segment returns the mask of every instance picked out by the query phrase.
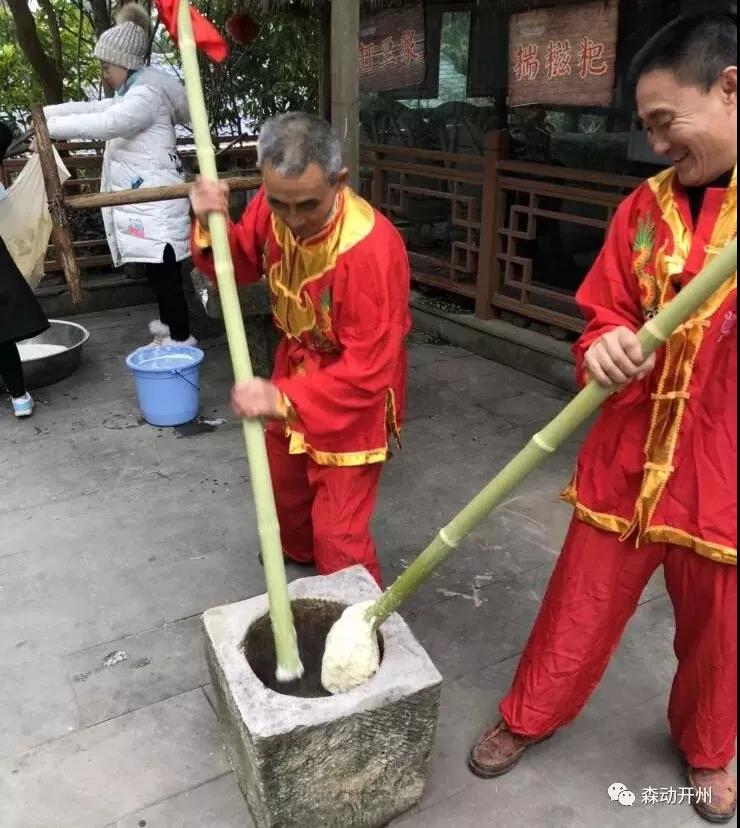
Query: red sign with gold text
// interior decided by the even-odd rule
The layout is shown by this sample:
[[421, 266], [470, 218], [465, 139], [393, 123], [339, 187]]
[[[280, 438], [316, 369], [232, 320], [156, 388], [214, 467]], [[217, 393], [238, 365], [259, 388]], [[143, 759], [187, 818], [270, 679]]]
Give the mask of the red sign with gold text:
[[512, 15], [510, 22], [509, 43], [509, 105], [542, 104], [591, 106], [611, 106], [614, 94], [618, 17], [618, 0], [599, 0], [587, 4], [544, 9]]
[[423, 82], [426, 74], [425, 47], [425, 19], [422, 1], [410, 5], [362, 17], [358, 58], [361, 88], [362, 92], [395, 90], [416, 86]]

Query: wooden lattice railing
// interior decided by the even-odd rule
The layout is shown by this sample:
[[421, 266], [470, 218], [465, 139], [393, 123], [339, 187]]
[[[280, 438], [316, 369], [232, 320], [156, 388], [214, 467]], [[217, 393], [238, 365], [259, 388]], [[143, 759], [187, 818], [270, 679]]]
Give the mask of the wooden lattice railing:
[[380, 145], [364, 145], [362, 153], [363, 177], [363, 194], [397, 225], [405, 239], [416, 281], [471, 298], [475, 298], [481, 239], [481, 211], [483, 184], [483, 157]]
[[501, 160], [497, 164], [493, 185], [497, 196], [492, 222], [497, 231], [492, 261], [489, 301], [494, 310], [508, 310], [529, 318], [576, 332], [582, 330], [582, 320], [572, 295], [596, 257], [604, 239], [605, 232], [620, 201], [639, 184], [639, 179], [594, 172], [575, 170], [538, 164]]
[[[505, 133], [487, 132], [483, 156], [374, 144], [363, 144], [361, 156], [361, 187], [363, 195], [396, 224], [408, 245], [414, 281], [475, 301], [475, 314], [484, 319], [509, 312], [568, 331], [582, 330], [582, 321], [574, 301], [574, 293], [602, 245], [605, 231], [620, 200], [640, 182], [637, 178], [509, 160]], [[65, 197], [73, 207], [79, 196], [98, 192], [103, 144], [57, 144], [75, 178], [64, 186]], [[74, 251], [82, 269], [108, 267], [111, 261], [103, 233], [74, 241]], [[256, 156], [253, 139], [221, 148], [223, 167], [247, 178], [255, 170]], [[195, 171], [194, 150], [183, 141], [180, 152], [186, 170]], [[0, 170], [7, 184], [24, 162], [10, 160]], [[61, 265], [52, 244], [46, 268], [53, 280]]]
[[365, 145], [362, 155], [362, 192], [399, 227], [408, 245], [414, 281], [475, 300], [475, 314], [484, 319], [506, 311], [568, 331], [581, 331], [583, 323], [574, 301], [574, 293], [602, 245], [606, 229], [619, 202], [640, 182], [637, 178], [508, 160], [506, 134], [492, 131], [486, 137], [484, 156], [455, 154], [382, 145]]

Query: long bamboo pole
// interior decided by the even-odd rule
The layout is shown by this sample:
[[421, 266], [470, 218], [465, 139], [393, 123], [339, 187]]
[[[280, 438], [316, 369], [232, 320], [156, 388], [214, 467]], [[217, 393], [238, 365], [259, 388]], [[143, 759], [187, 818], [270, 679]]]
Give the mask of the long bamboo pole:
[[[263, 430], [259, 420], [243, 420], [243, 432], [250, 471], [270, 609], [270, 614], [277, 660], [277, 680], [285, 682], [300, 678], [303, 674], [289, 597], [279, 529]], [[214, 213], [209, 216], [209, 231], [211, 236], [214, 261], [229, 349], [236, 383], [252, 380], [253, 374], [231, 257], [226, 216]], [[187, 94], [201, 175], [214, 181], [218, 179], [215, 156], [209, 128], [190, 16], [188, 0], [180, 0], [178, 11], [178, 34]]]
[[[94, 210], [109, 207], [116, 207], [135, 204], [173, 200], [187, 198], [191, 187], [189, 183], [111, 192], [100, 192], [79, 194], [65, 197], [65, 204], [68, 209], [75, 210]], [[219, 179], [228, 185], [231, 192], [258, 189], [261, 183], [261, 176], [244, 176]]]
[[[488, 485], [442, 529], [427, 547], [369, 609], [367, 615], [376, 629], [414, 592], [476, 526], [532, 471], [561, 446], [575, 430], [591, 416], [606, 399], [617, 391], [615, 387], [604, 388], [592, 381], [543, 429], [534, 435], [522, 451], [500, 471]], [[725, 281], [737, 271], [737, 240], [733, 241], [718, 255], [662, 310], [638, 331], [638, 339], [647, 358], [681, 325], [705, 303]]]

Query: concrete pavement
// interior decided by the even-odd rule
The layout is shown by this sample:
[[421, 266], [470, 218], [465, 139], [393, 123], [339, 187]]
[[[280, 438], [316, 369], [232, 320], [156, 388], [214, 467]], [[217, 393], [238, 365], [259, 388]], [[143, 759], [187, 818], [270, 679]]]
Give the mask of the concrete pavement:
[[[37, 392], [38, 410], [31, 422], [16, 422], [3, 407], [0, 424], [0, 827], [14, 828], [244, 828], [252, 824], [227, 764], [211, 703], [198, 621], [203, 610], [265, 591], [240, 431], [227, 406], [231, 370], [224, 345], [208, 348], [202, 381], [202, 415], [211, 423], [183, 431], [151, 428], [141, 421], [123, 356], [143, 341], [151, 309], [140, 306], [78, 318], [92, 333], [82, 369], [62, 383]], [[395, 824], [408, 828], [515, 826], [702, 826], [687, 804], [641, 804], [641, 790], [683, 786], [681, 761], [668, 739], [665, 712], [673, 667], [671, 610], [660, 575], [651, 583], [601, 686], [577, 723], [532, 751], [508, 778], [479, 781], [465, 767], [466, 752], [506, 691], [570, 518], [556, 496], [569, 475], [578, 442], [574, 439], [479, 528], [402, 612], [444, 676], [443, 707], [425, 797], [420, 806]], [[425, 545], [428, 540], [567, 399], [564, 392], [505, 366], [417, 335], [412, 336], [409, 413], [402, 452], [386, 467], [374, 527], [386, 577], [390, 581]], [[632, 809], [609, 801], [607, 787], [617, 780], [632, 788], [638, 800]]]

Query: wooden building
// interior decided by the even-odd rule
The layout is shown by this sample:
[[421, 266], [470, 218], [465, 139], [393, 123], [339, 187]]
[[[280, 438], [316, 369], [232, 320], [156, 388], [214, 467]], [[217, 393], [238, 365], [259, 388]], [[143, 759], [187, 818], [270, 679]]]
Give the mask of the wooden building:
[[[328, 0], [242, 0], [247, 10], [294, 9], [318, 15], [321, 21], [320, 109], [337, 127], [356, 187], [395, 222], [407, 241], [416, 284], [451, 295], [482, 319], [504, 314], [574, 334], [583, 326], [573, 295], [596, 256], [616, 206], [637, 183], [660, 167], [635, 124], [633, 102], [626, 75], [632, 57], [654, 31], [679, 13], [727, 4], [722, 0]], [[245, 147], [238, 163], [247, 175], [253, 167], [253, 147]], [[104, 245], [103, 239], [83, 243]]]
[[[396, 222], [408, 242], [416, 282], [456, 295], [483, 319], [507, 312], [575, 333], [583, 326], [572, 296], [596, 255], [618, 202], [644, 177], [660, 169], [636, 123], [626, 72], [633, 56], [653, 32], [676, 15], [709, 5], [691, 0], [375, 0], [365, 2], [305, 0], [324, 20], [325, 107], [345, 140], [346, 157], [353, 164], [359, 142], [361, 191]], [[279, 0], [252, 0], [261, 7], [280, 5]]]

